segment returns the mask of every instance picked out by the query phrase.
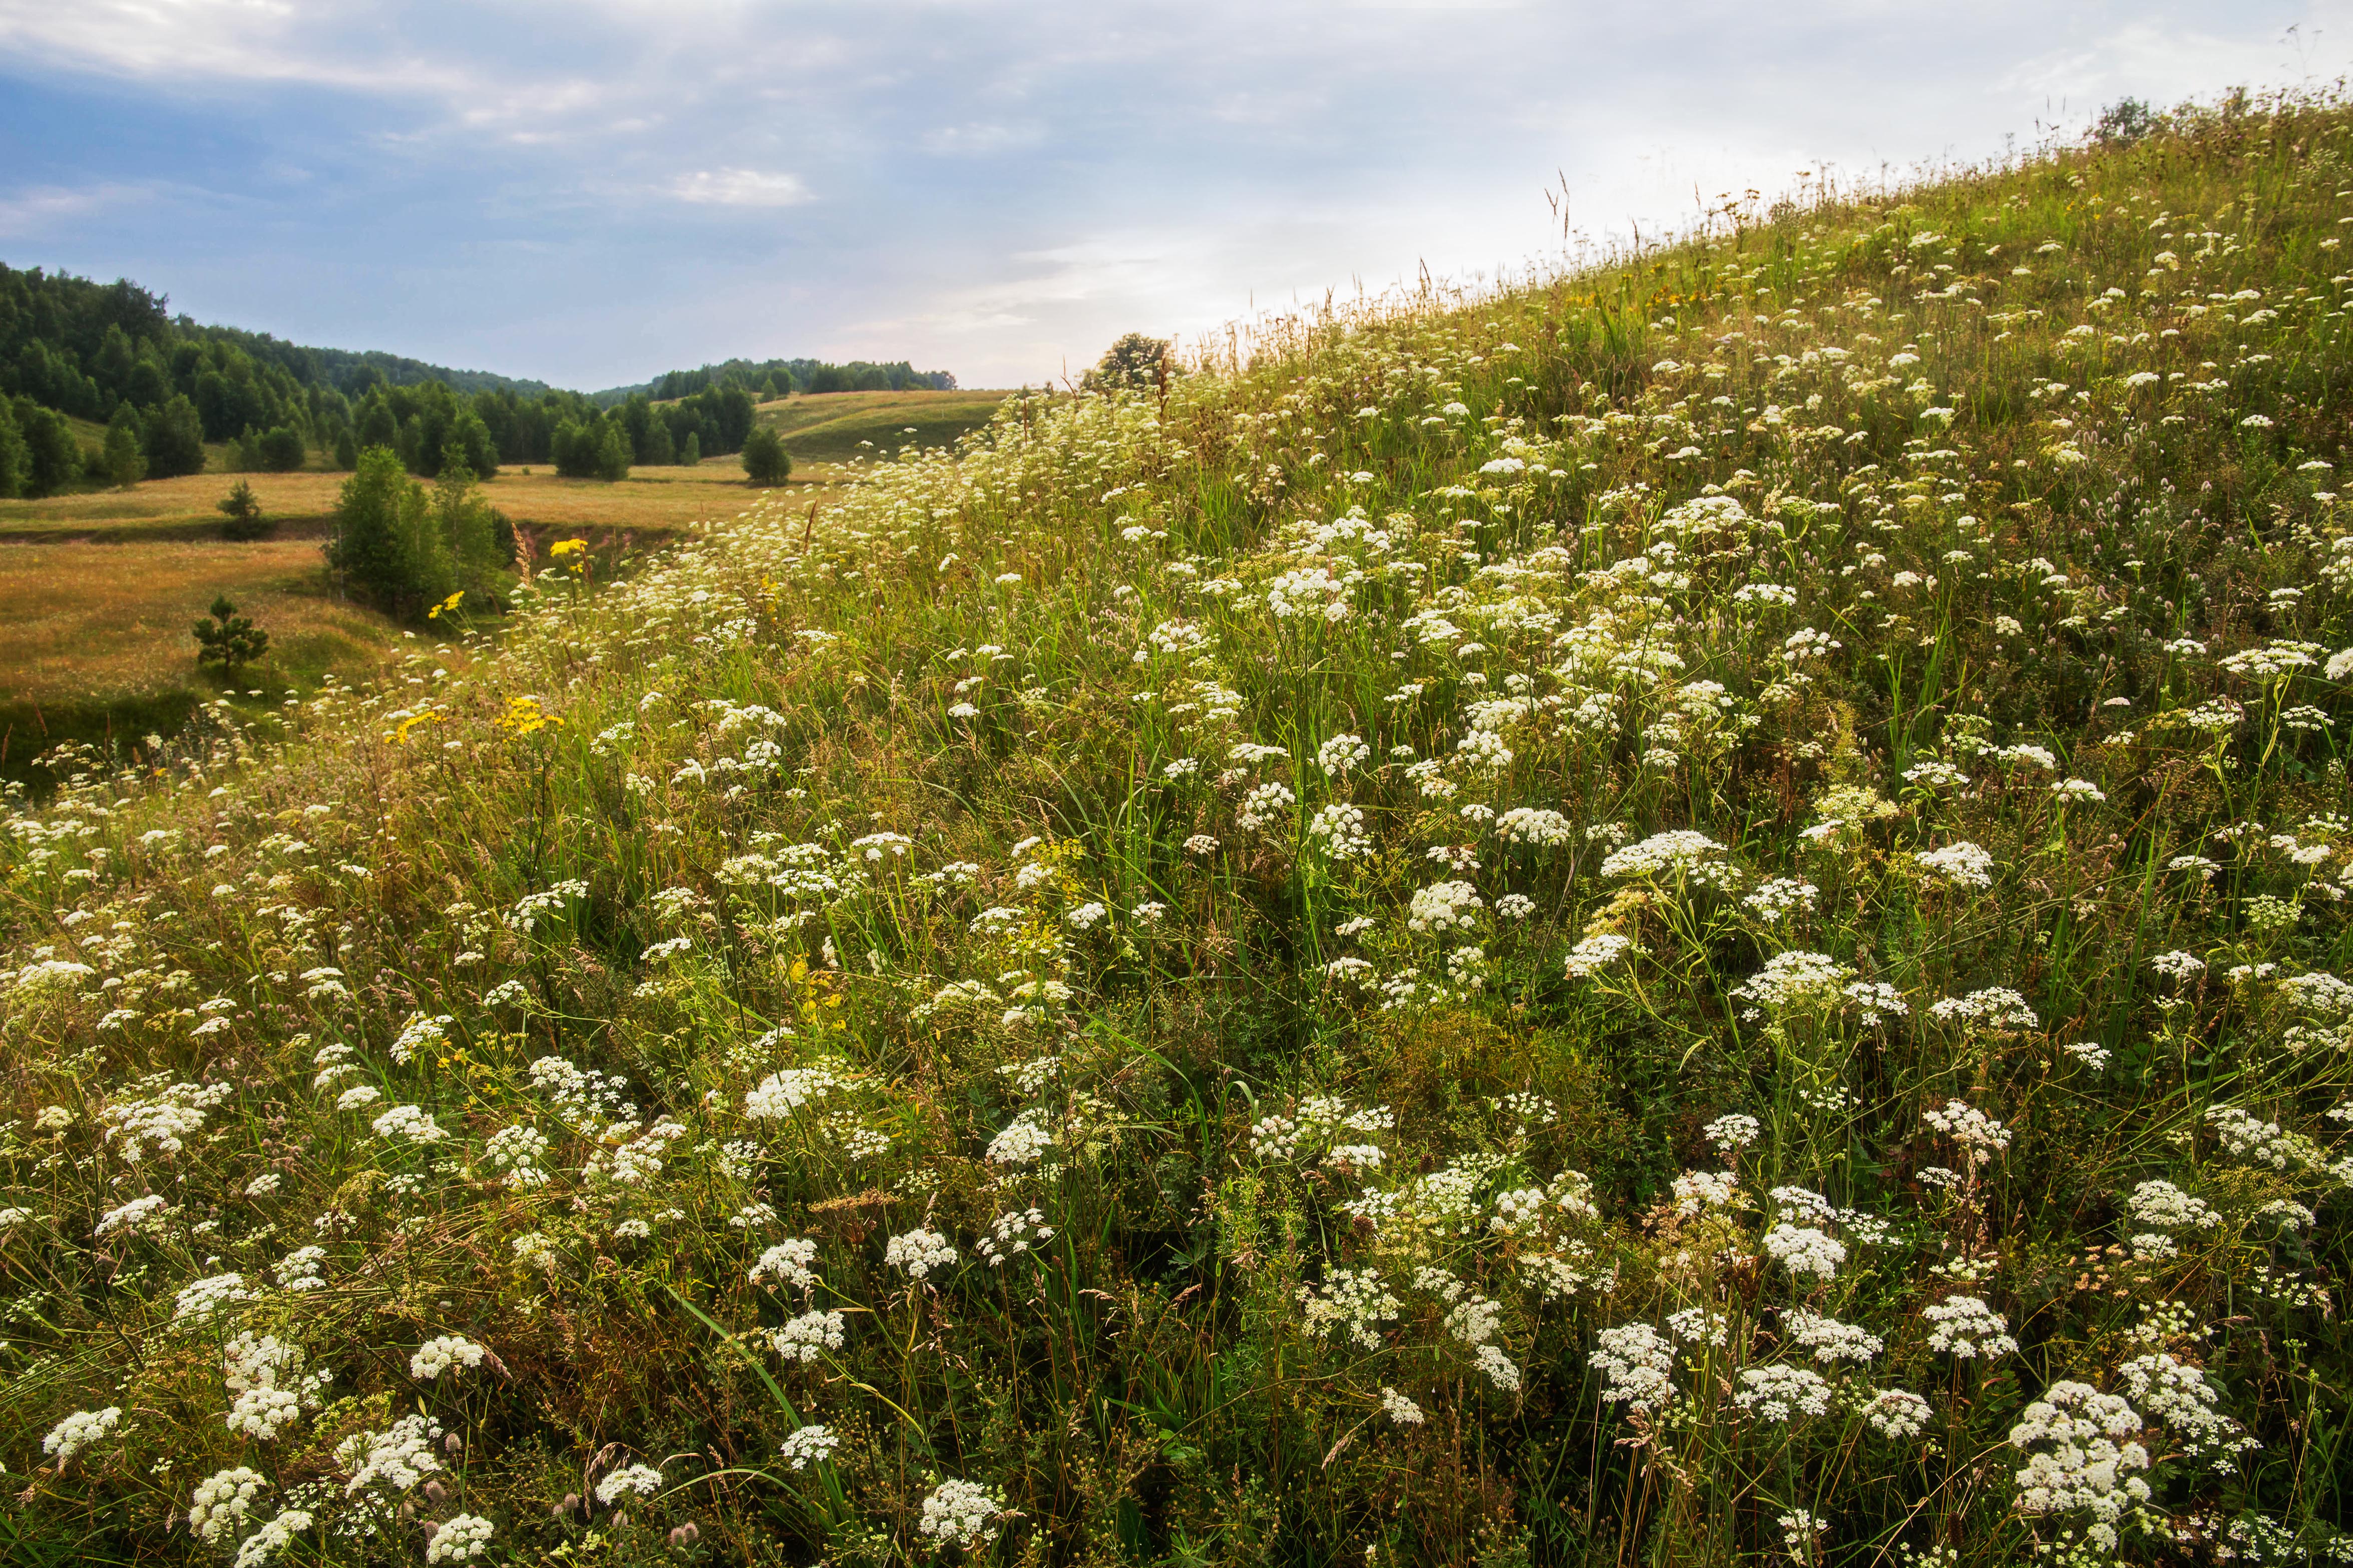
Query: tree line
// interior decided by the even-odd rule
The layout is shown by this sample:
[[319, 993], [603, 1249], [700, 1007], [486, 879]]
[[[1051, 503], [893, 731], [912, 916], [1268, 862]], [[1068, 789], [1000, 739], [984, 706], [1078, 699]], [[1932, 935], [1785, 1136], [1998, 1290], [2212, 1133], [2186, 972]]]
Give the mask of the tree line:
[[710, 388], [741, 387], [764, 403], [790, 395], [860, 391], [957, 390], [956, 376], [946, 371], [917, 372], [906, 360], [884, 364], [860, 361], [839, 364], [807, 358], [754, 361], [736, 358], [691, 370], [675, 370], [639, 385], [609, 389], [595, 395], [599, 402], [612, 406], [638, 393], [660, 401], [686, 397]]

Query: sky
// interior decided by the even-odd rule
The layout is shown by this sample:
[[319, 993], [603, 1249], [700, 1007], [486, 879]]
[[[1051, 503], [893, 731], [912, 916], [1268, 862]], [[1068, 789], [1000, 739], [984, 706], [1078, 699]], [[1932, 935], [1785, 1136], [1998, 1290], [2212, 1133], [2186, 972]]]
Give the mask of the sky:
[[199, 320], [594, 390], [732, 355], [911, 361], [981, 387], [1076, 376], [1125, 330], [1190, 341], [1326, 297], [1558, 266], [1568, 250], [1675, 230], [1721, 195], [1905, 178], [2080, 131], [2101, 106], [2129, 95], [2163, 106], [2232, 89], [2326, 87], [2353, 68], [2353, 0], [1747, 1], [1364, 0], [1360, 3], [903, 0], [563, 0], [563, 4], [352, 0], [0, 0], [0, 261], [140, 281]]

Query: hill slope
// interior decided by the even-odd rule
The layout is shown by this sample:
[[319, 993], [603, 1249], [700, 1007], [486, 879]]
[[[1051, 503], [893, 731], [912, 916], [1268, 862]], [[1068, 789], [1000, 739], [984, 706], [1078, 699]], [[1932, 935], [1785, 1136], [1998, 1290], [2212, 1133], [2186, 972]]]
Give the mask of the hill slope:
[[2352, 1005], [2346, 738], [2353, 528], [2335, 489], [2350, 411], [2339, 222], [2353, 216], [2353, 112], [2308, 101], [2194, 114], [2138, 142], [1756, 222], [1608, 271], [1314, 321], [1145, 399], [1023, 401], [963, 452], [881, 465], [838, 507], [755, 512], [614, 588], [554, 582], [519, 635], [470, 668], [313, 703], [282, 752], [231, 736], [147, 779], [94, 774], [6, 839], [9, 931], [6, 1464], [32, 1481], [7, 1524], [35, 1553], [188, 1553], [273, 1531], [337, 1563], [468, 1554], [890, 1563], [965, 1540], [965, 1561], [2016, 1563], [2046, 1542], [2075, 1557], [2342, 1559]]

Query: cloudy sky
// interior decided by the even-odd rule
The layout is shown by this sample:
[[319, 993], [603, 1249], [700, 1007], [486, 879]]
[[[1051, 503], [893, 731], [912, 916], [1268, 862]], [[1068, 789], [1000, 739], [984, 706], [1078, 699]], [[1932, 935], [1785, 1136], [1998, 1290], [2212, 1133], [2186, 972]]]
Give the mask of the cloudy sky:
[[1082, 368], [1127, 328], [1193, 336], [1293, 301], [1391, 287], [1420, 269], [1461, 279], [1558, 258], [1564, 228], [1545, 194], [1567, 189], [1568, 226], [1596, 243], [1680, 224], [1720, 192], [1790, 190], [1804, 174], [1855, 181], [2000, 154], [2128, 94], [2165, 104], [2236, 86], [2326, 85], [2353, 66], [2353, 0], [1780, 0], [1771, 5], [1568, 0], [1363, 0], [1359, 3], [900, 0], [563, 0], [562, 4], [356, 0], [0, 0], [0, 261], [141, 280], [200, 319], [592, 388], [732, 354], [911, 360], [980, 386], [1033, 383]]

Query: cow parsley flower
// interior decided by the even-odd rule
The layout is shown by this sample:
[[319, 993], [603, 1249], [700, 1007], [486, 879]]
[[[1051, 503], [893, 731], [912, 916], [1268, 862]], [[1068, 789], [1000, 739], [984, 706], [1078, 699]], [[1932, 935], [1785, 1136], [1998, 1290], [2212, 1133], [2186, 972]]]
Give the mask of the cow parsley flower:
[[1922, 1435], [1934, 1414], [1927, 1401], [1917, 1394], [1900, 1389], [1875, 1389], [1861, 1407], [1866, 1424], [1882, 1436], [1899, 1440]]
[[1734, 1404], [1770, 1422], [1784, 1423], [1801, 1417], [1822, 1415], [1829, 1407], [1832, 1386], [1810, 1368], [1774, 1363], [1742, 1370]]
[[912, 1279], [921, 1280], [955, 1263], [960, 1254], [945, 1237], [923, 1226], [913, 1230], [890, 1238], [886, 1249], [885, 1265], [904, 1270]]
[[2006, 1320], [1978, 1297], [1960, 1295], [1926, 1308], [1921, 1315], [1931, 1327], [1927, 1346], [1931, 1351], [1947, 1352], [1958, 1358], [1992, 1360], [2017, 1351], [2019, 1342], [2007, 1332]]
[[189, 1530], [208, 1544], [218, 1545], [239, 1531], [254, 1502], [269, 1484], [259, 1472], [242, 1466], [220, 1470], [196, 1486], [187, 1510]]
[[483, 1553], [494, 1533], [493, 1523], [482, 1517], [461, 1512], [452, 1516], [433, 1531], [426, 1553], [427, 1563], [471, 1562]]
[[1664, 1403], [1672, 1393], [1670, 1378], [1674, 1360], [1672, 1342], [1646, 1323], [1632, 1323], [1599, 1331], [1588, 1363], [1602, 1379], [1601, 1399], [1608, 1404], [1624, 1403], [1632, 1410], [1649, 1411]]
[[2063, 1380], [2051, 1385], [2042, 1400], [2030, 1404], [2008, 1437], [2012, 1447], [2029, 1453], [2027, 1465], [2016, 1473], [2018, 1511], [2028, 1516], [2083, 1510], [2092, 1518], [2084, 1535], [2099, 1551], [2113, 1552], [2118, 1543], [2117, 1526], [2132, 1505], [2147, 1502], [2151, 1495], [2147, 1482], [2133, 1472], [2148, 1469], [2151, 1461], [2146, 1447], [2131, 1438], [2142, 1426], [2141, 1418], [2123, 1397], [2104, 1394], [2080, 1382]]
[[993, 1522], [1003, 1510], [1001, 1505], [980, 1484], [958, 1479], [944, 1480], [923, 1502], [918, 1526], [920, 1533], [944, 1544], [954, 1542], [969, 1548], [997, 1536], [999, 1528]]
[[596, 1485], [595, 1493], [599, 1502], [610, 1507], [624, 1495], [652, 1496], [661, 1486], [664, 1478], [659, 1468], [637, 1462], [609, 1474]]
[[787, 1436], [781, 1446], [780, 1454], [789, 1468], [797, 1471], [805, 1470], [809, 1464], [828, 1460], [839, 1447], [839, 1440], [833, 1428], [827, 1425], [810, 1424], [799, 1427]]
[[436, 1381], [444, 1373], [480, 1368], [486, 1353], [482, 1346], [461, 1336], [442, 1335], [426, 1342], [412, 1356], [409, 1365], [412, 1376], [427, 1382]]
[[786, 1361], [806, 1363], [818, 1359], [826, 1351], [841, 1349], [845, 1342], [845, 1315], [839, 1310], [810, 1310], [788, 1321], [770, 1333], [772, 1348]]
[[73, 1412], [58, 1422], [43, 1439], [43, 1452], [56, 1458], [60, 1468], [103, 1438], [119, 1426], [122, 1412], [120, 1407], [109, 1406], [100, 1410]]
[[1824, 1281], [1833, 1277], [1847, 1257], [1844, 1246], [1818, 1228], [1795, 1226], [1785, 1222], [1777, 1226], [1762, 1238], [1765, 1250], [1784, 1264], [1793, 1275], [1801, 1279], [1810, 1275]]

